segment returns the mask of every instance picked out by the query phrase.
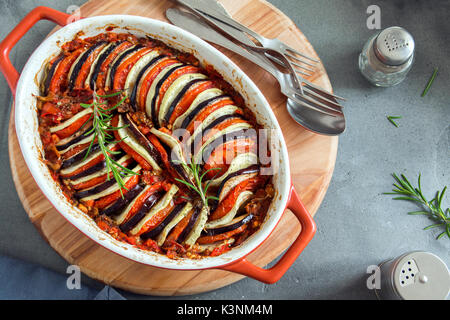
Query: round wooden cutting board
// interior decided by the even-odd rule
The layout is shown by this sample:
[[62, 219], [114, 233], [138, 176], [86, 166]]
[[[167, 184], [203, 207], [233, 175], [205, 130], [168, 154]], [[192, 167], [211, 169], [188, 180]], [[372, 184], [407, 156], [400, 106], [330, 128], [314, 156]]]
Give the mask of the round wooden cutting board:
[[[102, 247], [80, 232], [63, 218], [52, 206], [42, 193], [32, 177], [23, 159], [15, 133], [13, 108], [9, 125], [9, 153], [12, 173], [18, 194], [32, 222], [52, 247], [71, 264], [77, 264], [86, 275], [112, 286], [138, 293], [156, 295], [183, 295], [199, 293], [219, 288], [240, 280], [244, 276], [221, 270], [186, 271], [165, 270], [140, 264], [122, 257]], [[310, 214], [315, 214], [327, 190], [333, 171], [337, 152], [338, 138], [319, 135], [310, 132], [296, 124], [290, 117], [285, 107], [286, 99], [279, 91], [279, 86], [275, 79], [266, 72], [255, 65], [239, 56], [221, 48], [258, 86], [267, 99], [276, 115], [282, 129], [288, 148], [293, 182]], [[270, 38], [278, 38], [295, 48], [312, 56], [317, 56], [307, 39], [288, 17], [270, 4], [262, 0], [222, 0], [221, 2], [231, 15], [254, 30]], [[153, 0], [96, 0], [88, 2], [81, 7], [81, 16], [85, 17], [89, 16], [113, 14], [123, 14], [138, 15], [166, 21], [165, 10], [175, 5], [171, 1]], [[261, 267], [271, 262], [291, 244], [300, 230], [298, 220], [288, 211], [283, 216], [275, 231], [271, 235], [258, 249], [248, 256], [248, 260]], [[322, 64], [319, 69], [310, 80], [326, 89], [331, 90], [331, 85]]]

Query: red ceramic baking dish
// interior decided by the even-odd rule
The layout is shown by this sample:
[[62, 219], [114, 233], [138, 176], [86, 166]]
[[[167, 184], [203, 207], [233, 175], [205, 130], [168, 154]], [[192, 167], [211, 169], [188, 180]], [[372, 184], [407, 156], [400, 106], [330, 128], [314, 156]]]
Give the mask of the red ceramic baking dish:
[[[15, 125], [20, 147], [27, 165], [33, 177], [44, 194], [60, 214], [88, 237], [117, 254], [140, 263], [161, 268], [181, 270], [195, 270], [217, 268], [245, 275], [266, 283], [273, 283], [279, 280], [292, 264], [313, 237], [316, 229], [314, 221], [302, 203], [291, 182], [287, 148], [278, 123], [266, 99], [253, 82], [233, 62], [212, 46], [195, 36], [175, 26], [156, 20], [137, 16], [121, 15], [100, 16], [81, 19], [67, 25], [70, 15], [45, 7], [37, 7], [28, 14], [10, 33], [0, 44], [0, 68], [8, 82], [15, 99]], [[271, 131], [270, 140], [271, 155], [275, 157], [277, 166], [272, 180], [276, 192], [261, 228], [242, 243], [222, 255], [195, 260], [186, 258], [175, 260], [154, 252], [145, 251], [113, 238], [101, 230], [90, 217], [69, 203], [68, 199], [64, 196], [59, 185], [52, 179], [48, 167], [41, 161], [42, 143], [39, 135], [35, 96], [39, 94], [38, 78], [42, 77], [43, 64], [60, 51], [60, 45], [73, 39], [81, 30], [86, 37], [98, 34], [111, 24], [116, 26], [115, 32], [129, 32], [140, 37], [147, 35], [164, 42], [173, 48], [193, 54], [203, 64], [212, 65], [228, 83], [232, 84], [235, 90], [241, 94], [261, 125]], [[251, 263], [245, 258], [267, 239], [280, 220], [287, 207], [298, 219], [301, 225], [301, 232], [289, 248], [274, 266], [268, 269], [263, 269]], [[12, 48], [35, 23], [43, 19], [52, 21], [63, 27], [41, 43], [28, 60], [20, 75], [16, 70], [8, 57]]]

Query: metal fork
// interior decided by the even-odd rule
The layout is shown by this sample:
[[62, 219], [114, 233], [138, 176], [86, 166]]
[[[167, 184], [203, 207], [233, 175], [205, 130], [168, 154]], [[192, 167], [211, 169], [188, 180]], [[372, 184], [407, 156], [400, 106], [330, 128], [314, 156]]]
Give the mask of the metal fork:
[[215, 30], [211, 28], [196, 16], [178, 9], [173, 8], [166, 11], [166, 15], [172, 23], [176, 24], [208, 41], [212, 42], [239, 54], [258, 65], [270, 73], [276, 78], [280, 85], [281, 92], [290, 99], [298, 104], [321, 113], [329, 115], [334, 117], [342, 115], [341, 107], [332, 96], [319, 94], [314, 90], [318, 87], [307, 82], [303, 94], [298, 89], [292, 81], [291, 74], [281, 72], [267, 57], [264, 53], [250, 52], [227, 38]]
[[[274, 60], [278, 60], [277, 62], [286, 68], [288, 72], [292, 74], [292, 80], [302, 96], [303, 95], [307, 94], [310, 98], [317, 99], [332, 106], [336, 109], [340, 111], [342, 107], [336, 100], [345, 100], [345, 99], [321, 88], [304, 79], [293, 67], [292, 63], [287, 59], [285, 55], [276, 49], [276, 47], [268, 48], [257, 46], [243, 33], [238, 37], [235, 32], [230, 32], [228, 28], [224, 28], [224, 26], [231, 27], [240, 32], [236, 27], [242, 25], [226, 15], [216, 11], [213, 12], [209, 10], [205, 13], [206, 10], [197, 8], [191, 5], [200, 2], [189, 0], [175, 0], [179, 3], [202, 19], [219, 32], [223, 34], [228, 38], [249, 50], [259, 53]], [[268, 42], [277, 43], [283, 43], [276, 39], [267, 39]], [[254, 35], [262, 36], [259, 35], [247, 28]], [[221, 17], [220, 19], [216, 19], [217, 15]]]
[[[233, 19], [219, 13], [213, 15], [207, 13], [200, 9], [197, 10], [211, 18], [233, 27], [237, 30], [246, 34], [255, 39], [259, 43], [261, 47], [270, 48], [281, 53], [289, 59], [291, 64], [297, 67], [296, 72], [305, 76], [311, 76], [311, 74], [306, 72], [305, 71], [314, 72], [317, 67], [316, 64], [320, 62], [316, 59], [304, 54], [289, 46], [278, 39], [273, 39], [267, 38], [255, 32], [249, 28]], [[275, 57], [268, 55], [269, 58], [274, 59], [278, 63], [282, 62]], [[302, 69], [306, 71], [298, 70], [298, 69]]]

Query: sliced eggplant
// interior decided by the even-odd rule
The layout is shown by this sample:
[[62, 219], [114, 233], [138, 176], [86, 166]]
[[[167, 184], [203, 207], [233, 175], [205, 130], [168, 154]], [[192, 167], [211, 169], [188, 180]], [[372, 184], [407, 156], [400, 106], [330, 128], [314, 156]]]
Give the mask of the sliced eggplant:
[[95, 88], [95, 84], [97, 80], [101, 67], [103, 63], [109, 55], [113, 52], [116, 47], [122, 43], [122, 41], [117, 41], [119, 42], [114, 42], [107, 45], [98, 56], [91, 67], [91, 71], [86, 80], [87, 81], [89, 81], [89, 86], [93, 91]]
[[252, 139], [256, 141], [257, 137], [256, 130], [252, 129], [246, 130], [237, 130], [218, 137], [203, 148], [201, 149], [202, 157], [206, 163], [209, 158], [214, 150], [219, 147], [223, 145], [232, 141], [235, 141], [243, 139]]
[[127, 76], [124, 87], [126, 91], [127, 96], [131, 98], [135, 85], [137, 85], [141, 71], [145, 70], [148, 64], [156, 58], [161, 56], [159, 50], [152, 50], [141, 57], [133, 66], [130, 70]]
[[125, 115], [121, 115], [123, 122], [127, 128], [132, 134], [137, 141], [145, 148], [150, 155], [157, 163], [161, 163], [162, 162], [160, 153], [159, 153], [155, 147], [147, 138], [138, 128], [131, 117], [132, 116], [128, 113]]
[[76, 61], [72, 66], [69, 79], [68, 86], [69, 91], [72, 91], [74, 87], [77, 78], [79, 74], [82, 67], [91, 54], [94, 54], [95, 50], [101, 46], [104, 46], [106, 42], [102, 41], [101, 41], [89, 47], [85, 52], [84, 52], [80, 55]]
[[205, 90], [198, 94], [187, 110], [180, 116], [177, 118], [173, 124], [173, 128], [176, 129], [181, 128], [186, 129], [189, 124], [200, 111], [200, 110], [204, 108], [212, 103], [228, 97], [223, 91], [217, 88], [211, 88]]
[[137, 212], [125, 222], [122, 224], [120, 226], [121, 231], [126, 233], [128, 232], [139, 223], [139, 222], [149, 211], [162, 196], [164, 194], [161, 192], [157, 192], [155, 193], [150, 195], [139, 210], [138, 212]]
[[93, 46], [85, 48], [84, 47], [84, 51], [81, 52], [77, 57], [73, 63], [72, 63], [67, 76], [67, 82], [69, 90], [71, 91], [71, 82], [72, 84], [75, 80], [76, 76], [77, 76], [82, 64], [79, 64], [79, 61], [81, 61], [85, 55], [85, 53], [89, 52], [89, 49], [93, 48], [91, 47]]
[[[120, 188], [119, 184], [114, 179], [110, 179], [112, 180], [107, 181], [102, 184], [91, 189], [81, 191], [82, 195], [79, 195], [76, 197], [83, 201], [94, 200], [104, 197], [115, 192], [119, 190]], [[135, 173], [139, 173], [141, 166], [137, 165], [130, 170], [134, 171]], [[125, 185], [127, 181], [133, 177], [131, 174], [123, 179]]]
[[203, 205], [191, 231], [189, 233], [185, 240], [182, 242], [189, 247], [193, 246], [197, 240], [200, 236], [203, 230], [208, 219], [209, 212], [210, 212], [208, 207]]
[[108, 69], [106, 81], [105, 86], [107, 88], [112, 88], [116, 71], [119, 66], [124, 59], [135, 52], [143, 48], [143, 46], [141, 45], [134, 45], [130, 47], [121, 52], [114, 60], [111, 64]]
[[184, 74], [179, 77], [170, 85], [161, 101], [160, 107], [158, 115], [158, 120], [159, 126], [164, 126], [168, 121], [174, 109], [176, 104], [172, 104], [176, 98], [181, 99], [182, 95], [188, 90], [190, 86], [198, 82], [198, 81], [206, 79], [206, 75], [199, 73], [187, 73], [189, 74]]
[[166, 239], [168, 234], [192, 209], [192, 204], [188, 202], [184, 206], [181, 211], [179, 211], [177, 215], [166, 225], [158, 235], [156, 239], [158, 246], [162, 246]]
[[150, 132], [160, 139], [163, 143], [163, 144], [167, 145], [170, 149], [168, 150], [169, 160], [174, 168], [180, 175], [184, 180], [193, 182], [194, 177], [190, 171], [186, 170], [187, 164], [185, 156], [183, 150], [183, 148], [180, 143], [176, 138], [169, 134], [163, 132], [152, 127]]
[[255, 153], [248, 153], [238, 154], [232, 161], [226, 172], [218, 178], [213, 179], [208, 182], [211, 187], [218, 187], [223, 181], [229, 177], [232, 177], [234, 173], [243, 174], [241, 170], [254, 166], [255, 172], [259, 171], [258, 161], [258, 157]]
[[79, 112], [73, 116], [69, 119], [57, 125], [52, 127], [49, 129], [51, 133], [57, 132], [68, 127], [75, 122], [86, 115], [87, 115], [93, 112], [93, 108], [91, 107], [89, 107]]
[[224, 181], [223, 185], [221, 185], [218, 191], [219, 204], [226, 196], [227, 196], [230, 191], [240, 183], [244, 181], [252, 178], [256, 176], [257, 176], [259, 171], [252, 171], [254, 172], [240, 174], [233, 177]]
[[82, 128], [84, 129], [79, 130], [72, 135], [57, 142], [55, 146], [58, 151], [61, 151], [66, 149], [77, 143], [82, 140], [86, 137], [85, 133], [89, 132], [94, 127], [90, 126], [85, 126], [86, 129]]
[[134, 136], [130, 130], [124, 126], [123, 115], [119, 115], [118, 128], [117, 132], [119, 135], [120, 139], [136, 152], [142, 157], [150, 164], [154, 171], [161, 172], [162, 170], [156, 161], [152, 156], [147, 150]]
[[90, 149], [86, 149], [81, 152], [76, 154], [70, 158], [67, 159], [62, 162], [61, 167], [61, 173], [65, 176], [67, 171], [71, 172], [75, 171], [78, 167], [80, 167], [88, 162], [102, 153], [98, 144], [94, 144]]
[[130, 210], [134, 207], [137, 200], [149, 190], [151, 186], [149, 185], [144, 186], [146, 187], [140, 188], [139, 192], [135, 193], [132, 195], [130, 195], [131, 199], [127, 201], [126, 200], [126, 204], [120, 204], [120, 212], [119, 210], [115, 210], [113, 220], [119, 225], [123, 223], [125, 221], [129, 214]]
[[212, 221], [207, 222], [205, 226], [208, 229], [215, 228], [221, 226], [226, 225], [231, 222], [239, 211], [243, 204], [244, 205], [253, 195], [254, 194], [250, 191], [245, 191], [241, 193], [240, 193], [233, 206], [230, 211], [226, 213], [223, 217]]
[[40, 89], [41, 91], [41, 95], [46, 96], [47, 96], [49, 87], [54, 74], [57, 67], [60, 62], [64, 59], [65, 55], [61, 53], [51, 65], [46, 67], [43, 79], [43, 81], [41, 81], [41, 85]]
[[94, 135], [93, 131], [90, 135], [82, 136], [81, 135], [82, 139], [72, 144], [66, 148], [61, 150], [58, 150], [61, 156], [64, 156], [65, 153], [74, 148], [81, 145], [86, 144], [86, 147], [82, 150], [81, 150], [77, 153], [85, 151], [88, 147], [90, 145], [88, 145], [92, 140], [94, 136]]
[[205, 142], [202, 145], [195, 154], [194, 157], [195, 163], [202, 163], [202, 159], [208, 160], [206, 159], [208, 158], [203, 157], [205, 148], [210, 144], [213, 142], [217, 141], [217, 139], [226, 139], [223, 137], [233, 133], [247, 130], [252, 128], [251, 124], [247, 122], [241, 122], [239, 123], [233, 124], [215, 133]]
[[183, 243], [186, 238], [191, 232], [192, 228], [193, 229], [196, 222], [199, 217], [202, 210], [202, 207], [197, 205], [194, 208], [194, 210], [186, 226], [178, 237], [177, 240], [178, 243]]
[[109, 216], [116, 215], [123, 211], [125, 208], [144, 188], [142, 185], [138, 184], [125, 193], [123, 197], [121, 197], [113, 203], [101, 211], [100, 212], [101, 215], [105, 215]]
[[150, 210], [139, 222], [130, 232], [132, 235], [136, 235], [146, 223], [148, 221], [155, 215], [162, 210], [173, 203], [173, 199], [174, 195], [178, 192], [178, 188], [174, 183], [169, 190], [166, 193]]
[[150, 87], [146, 97], [145, 108], [147, 115], [156, 126], [157, 120], [156, 105], [159, 95], [160, 89], [165, 80], [176, 70], [184, 66], [182, 63], [175, 63], [165, 67], [155, 78], [152, 83]]
[[[105, 161], [101, 161], [102, 165], [98, 167], [101, 168], [89, 174], [78, 177], [75, 180], [72, 176], [70, 179], [72, 185], [76, 185], [96, 178], [105, 175], [108, 171], [104, 162]], [[118, 156], [122, 156], [119, 158], [117, 157], [118, 155], [113, 155], [113, 159], [122, 165], [131, 158], [130, 156], [122, 152]], [[87, 170], [85, 171], [87, 171], [92, 168], [92, 167]], [[111, 177], [112, 179], [112, 175], [110, 172]]]
[[242, 215], [233, 219], [230, 223], [226, 224], [216, 228], [210, 228], [205, 230], [202, 235], [207, 236], [213, 236], [221, 234], [232, 231], [248, 223], [252, 220], [253, 216], [252, 214], [247, 214], [249, 215]]
[[145, 240], [151, 238], [153, 238], [160, 234], [165, 227], [179, 214], [186, 205], [185, 203], [180, 203], [175, 206], [171, 211], [164, 219], [161, 223], [151, 230], [144, 233], [140, 235], [141, 238]]
[[156, 57], [155, 57], [144, 66], [137, 76], [136, 81], [131, 94], [130, 98], [130, 102], [134, 108], [135, 112], [139, 107], [142, 107], [137, 105], [137, 96], [140, 91], [142, 82], [141, 80], [145, 79], [147, 73], [151, 71], [155, 65], [164, 60], [169, 59], [166, 55], [160, 55]]
[[232, 105], [227, 105], [213, 112], [204, 119], [199, 126], [195, 128], [195, 130], [191, 136], [190, 136], [186, 142], [186, 145], [192, 145], [193, 141], [197, 141], [201, 137], [199, 135], [204, 133], [206, 128], [212, 123], [218, 119], [227, 115], [233, 115], [237, 112], [241, 110], [241, 109], [236, 106]]
[[[106, 161], [104, 160], [100, 162], [77, 174], [69, 177], [68, 179], [72, 181], [78, 181], [78, 180], [96, 173], [101, 170], [104, 170], [106, 166]], [[93, 159], [100, 155], [102, 155], [102, 151], [98, 151], [98, 152], [89, 156], [88, 157], [83, 163], [79, 164], [78, 163], [75, 168], [76, 169], [70, 168], [65, 171], [61, 171], [61, 173], [65, 172], [69, 169], [71, 173], [83, 165], [86, 164]], [[120, 152], [119, 154], [112, 155], [113, 160], [117, 160], [124, 156], [125, 154], [124, 152]]]

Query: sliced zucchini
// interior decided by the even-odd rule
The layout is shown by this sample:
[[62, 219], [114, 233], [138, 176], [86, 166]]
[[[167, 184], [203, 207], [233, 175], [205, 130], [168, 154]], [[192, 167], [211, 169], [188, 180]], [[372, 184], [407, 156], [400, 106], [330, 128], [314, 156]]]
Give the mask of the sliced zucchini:
[[183, 147], [177, 139], [171, 135], [163, 132], [154, 128], [151, 128], [151, 133], [158, 137], [162, 142], [170, 148], [169, 160], [176, 170], [180, 175], [183, 179], [189, 178], [187, 180], [192, 182], [194, 178], [191, 171], [186, 170], [187, 166], [187, 162], [183, 151]]
[[202, 133], [207, 131], [205, 129], [212, 123], [223, 116], [232, 115], [234, 114], [241, 109], [233, 105], [227, 105], [213, 112], [197, 127], [193, 133], [188, 139], [186, 142], [186, 145], [192, 145], [193, 141], [195, 141], [197, 136]]
[[241, 131], [252, 128], [251, 124], [246, 122], [243, 122], [239, 123], [233, 124], [219, 131], [214, 134], [205, 142], [202, 145], [199, 149], [195, 154], [194, 157], [195, 163], [202, 163], [203, 154], [206, 147], [207, 146], [214, 141], [219, 138], [231, 133]]
[[173, 107], [171, 111], [170, 108], [174, 100], [179, 94], [184, 89], [190, 88], [186, 85], [190, 83], [194, 80], [206, 79], [206, 75], [198, 73], [187, 73], [189, 74], [184, 74], [179, 77], [170, 85], [165, 94], [161, 102], [159, 111], [158, 116], [158, 121], [160, 126], [163, 126], [163, 123], [169, 122], [166, 116], [168, 114], [170, 115], [173, 111]]
[[242, 215], [238, 217], [235, 218], [227, 224], [219, 227], [206, 229], [203, 233], [202, 235], [209, 236], [213, 236], [221, 234], [232, 231], [238, 228], [251, 221], [253, 217], [253, 214], [249, 214], [247, 215]]
[[184, 206], [177, 214], [177, 215], [170, 220], [170, 221], [162, 230], [158, 235], [156, 239], [158, 246], [162, 246], [165, 241], [167, 236], [172, 229], [192, 210], [192, 204], [188, 202]]
[[85, 80], [85, 87], [89, 87], [93, 90], [94, 88], [93, 83], [91, 86], [91, 79], [97, 67], [97, 65], [100, 61], [100, 65], [103, 62], [106, 57], [105, 53], [110, 53], [114, 47], [115, 47], [116, 43], [107, 43], [101, 50], [97, 55], [91, 65], [90, 68], [89, 72]]
[[127, 144], [131, 148], [141, 156], [152, 166], [153, 170], [157, 172], [161, 172], [162, 170], [154, 158], [150, 154], [137, 140], [130, 131], [124, 125], [123, 116], [121, 115], [119, 116], [118, 127], [119, 128], [117, 131], [121, 140], [123, 138], [123, 142]]
[[207, 105], [213, 101], [217, 100], [224, 96], [224, 92], [217, 88], [211, 88], [203, 91], [204, 92], [199, 93], [190, 106], [185, 112], [174, 121], [173, 126], [174, 129], [182, 128], [186, 128], [188, 124], [189, 124], [193, 117], [192, 115], [194, 110], [196, 110], [198, 106]]
[[[80, 198], [80, 200], [85, 201], [91, 200], [95, 200], [103, 197], [113, 193], [119, 190], [120, 188], [119, 184], [114, 180], [113, 179], [109, 180], [114, 183], [106, 189], [94, 194], [84, 197]], [[131, 170], [138, 174], [141, 168], [140, 165], [137, 165], [132, 169]], [[123, 180], [125, 184], [129, 181], [128, 180], [132, 178], [134, 176], [128, 176], [123, 179]]]
[[[79, 178], [75, 180], [72, 179], [71, 182], [72, 185], [75, 185], [91, 180], [106, 174], [108, 170], [103, 164], [103, 168], [93, 173]], [[129, 155], [125, 154], [122, 153], [123, 156], [118, 159], [117, 162], [122, 165], [125, 162], [131, 158]]]
[[137, 83], [138, 77], [143, 69], [147, 67], [148, 63], [154, 59], [160, 56], [160, 52], [157, 50], [153, 50], [149, 52], [148, 52], [137, 61], [130, 70], [128, 74], [126, 79], [124, 88], [125, 88], [127, 96], [131, 97], [133, 89]]
[[224, 216], [221, 218], [211, 221], [207, 222], [205, 226], [207, 229], [214, 228], [225, 225], [231, 222], [234, 218], [243, 204], [247, 202], [253, 195], [254, 194], [250, 191], [245, 191], [240, 194], [239, 195], [231, 210]]
[[142, 46], [140, 45], [131, 45], [133, 46], [129, 47], [123, 51], [118, 54], [110, 65], [107, 72], [106, 80], [105, 84], [105, 88], [111, 88], [112, 86], [115, 74], [116, 71], [121, 62], [128, 56], [138, 50], [142, 48]]
[[219, 203], [226, 197], [231, 190], [239, 184], [244, 181], [252, 178], [258, 175], [258, 172], [251, 172], [253, 173], [248, 173], [239, 175], [234, 177], [227, 180], [218, 192]]
[[84, 116], [93, 112], [93, 108], [91, 107], [89, 107], [79, 112], [75, 115], [69, 119], [57, 125], [52, 127], [49, 129], [51, 133], [53, 133], [61, 130], [69, 126]]
[[145, 187], [140, 189], [139, 193], [135, 194], [131, 201], [128, 201], [128, 204], [125, 209], [124, 209], [118, 214], [113, 217], [113, 220], [119, 225], [123, 223], [127, 217], [129, 213], [129, 212], [134, 206], [137, 200], [150, 189], [151, 185], [146, 185]]
[[210, 212], [208, 207], [206, 206], [202, 206], [198, 217], [196, 220], [194, 225], [192, 229], [186, 238], [183, 242], [186, 245], [190, 247], [194, 245], [197, 240], [200, 236], [203, 230], [208, 219], [209, 212]]
[[160, 89], [165, 80], [177, 69], [183, 67], [183, 63], [175, 63], [165, 67], [156, 77], [152, 83], [146, 97], [145, 108], [147, 115], [156, 126], [158, 119], [156, 111], [156, 105], [159, 98]]
[[178, 188], [174, 183], [169, 190], [166, 193], [150, 210], [139, 222], [130, 232], [132, 235], [136, 235], [141, 229], [145, 224], [148, 221], [155, 215], [160, 211], [162, 210], [171, 204], [173, 200], [174, 195], [178, 192]]
[[258, 156], [255, 154], [250, 152], [248, 153], [238, 154], [232, 161], [226, 172], [224, 174], [217, 178], [210, 180], [209, 183], [211, 187], [217, 187], [227, 178], [234, 173], [249, 167], [258, 163]]

